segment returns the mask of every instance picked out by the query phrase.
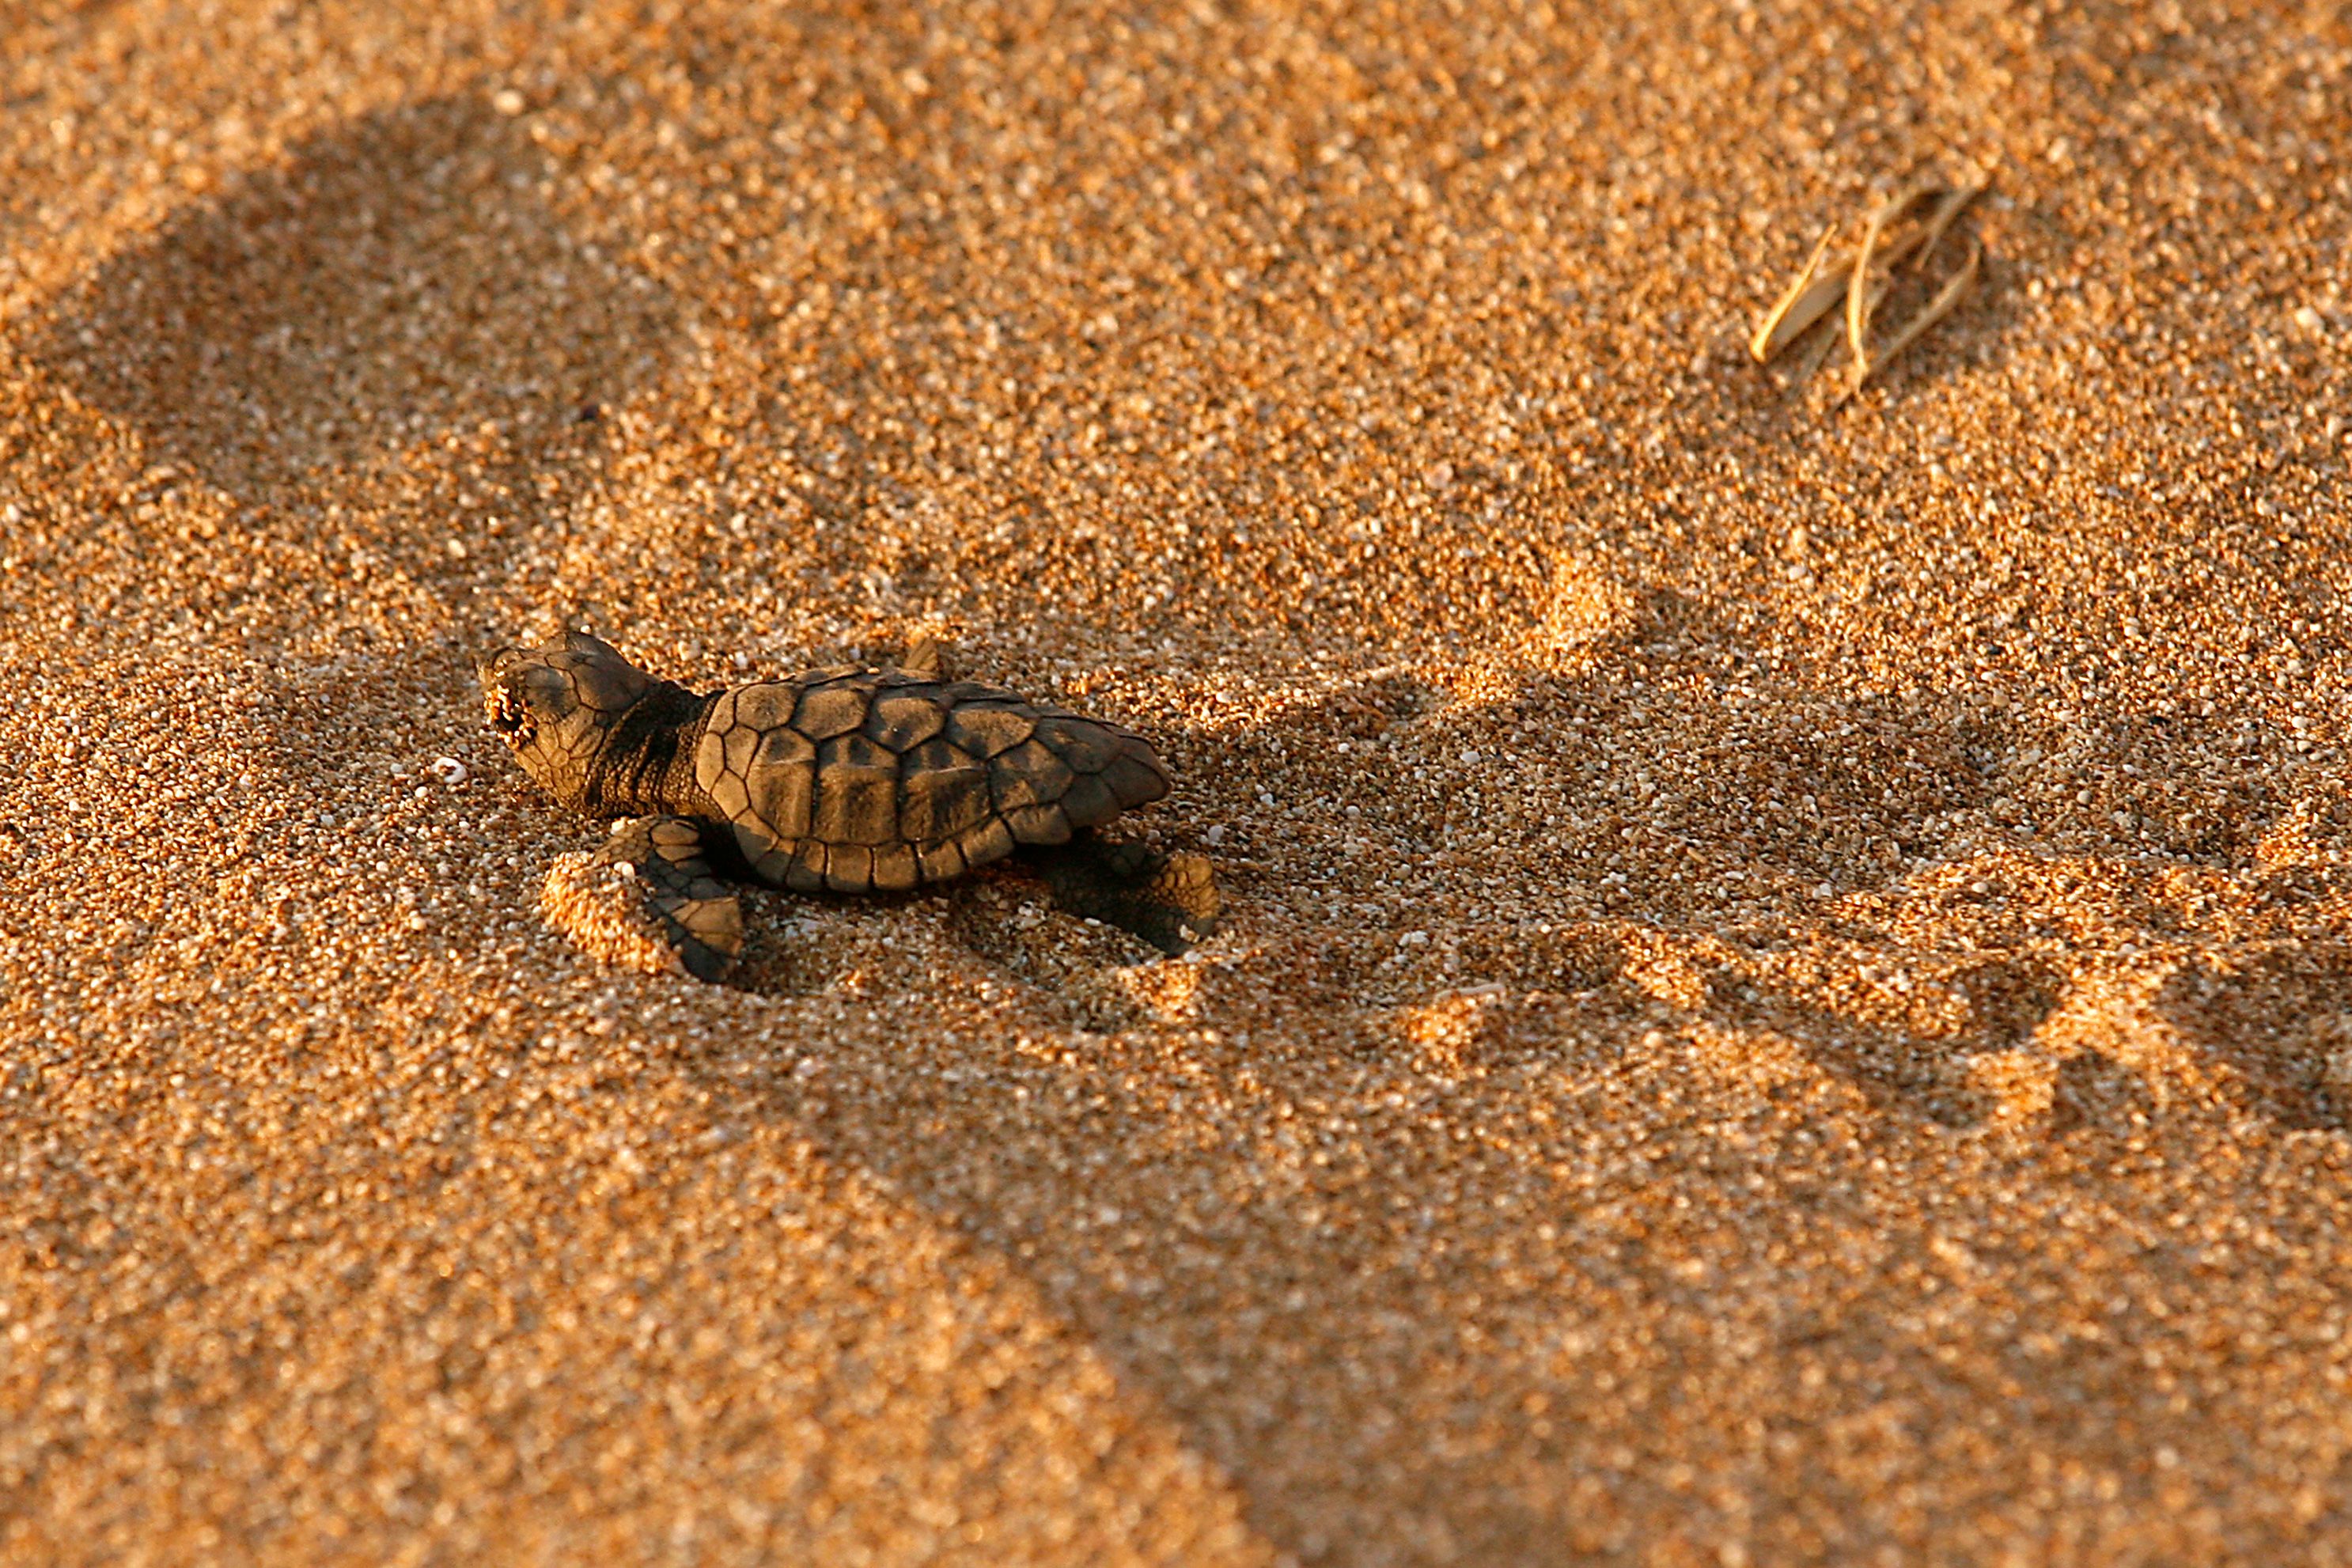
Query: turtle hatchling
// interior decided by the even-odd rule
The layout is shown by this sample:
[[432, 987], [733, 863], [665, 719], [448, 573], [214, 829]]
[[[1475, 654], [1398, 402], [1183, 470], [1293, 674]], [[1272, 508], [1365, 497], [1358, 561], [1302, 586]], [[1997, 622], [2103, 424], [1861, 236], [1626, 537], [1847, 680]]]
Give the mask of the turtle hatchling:
[[1056, 902], [1177, 953], [1214, 930], [1219, 900], [1207, 861], [1099, 837], [1097, 828], [1169, 793], [1168, 773], [1148, 741], [1124, 727], [982, 684], [948, 679], [936, 644], [925, 642], [895, 667], [837, 666], [701, 695], [638, 669], [604, 640], [569, 630], [536, 647], [499, 649], [478, 663], [486, 711], [528, 775], [568, 807], [618, 821], [603, 848], [551, 872], [546, 903], [560, 923], [599, 955], [723, 981], [742, 951], [740, 907], [721, 877], [752, 879], [802, 892], [862, 893], [914, 889], [1019, 854], [1036, 862]]

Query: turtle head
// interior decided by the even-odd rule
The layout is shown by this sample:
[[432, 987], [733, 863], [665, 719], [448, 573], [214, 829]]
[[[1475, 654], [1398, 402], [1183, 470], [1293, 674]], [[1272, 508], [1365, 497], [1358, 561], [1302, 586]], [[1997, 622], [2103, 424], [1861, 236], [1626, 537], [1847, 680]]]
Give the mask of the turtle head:
[[586, 633], [566, 631], [535, 647], [498, 649], [477, 663], [488, 725], [504, 737], [525, 773], [565, 805], [583, 811], [595, 807], [598, 783], [609, 770], [607, 754], [626, 714], [662, 682], [627, 662], [613, 647]]

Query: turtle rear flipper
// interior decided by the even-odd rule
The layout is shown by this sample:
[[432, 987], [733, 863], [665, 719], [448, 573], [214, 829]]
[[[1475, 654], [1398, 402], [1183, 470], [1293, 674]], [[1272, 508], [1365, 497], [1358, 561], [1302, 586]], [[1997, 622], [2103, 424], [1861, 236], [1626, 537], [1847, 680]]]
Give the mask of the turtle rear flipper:
[[936, 635], [925, 634], [915, 640], [898, 662], [898, 668], [905, 674], [933, 681], [951, 681], [957, 679], [956, 661], [947, 645]]
[[1209, 860], [1196, 854], [1162, 855], [1138, 842], [1104, 840], [1087, 833], [1063, 847], [1031, 851], [1055, 903], [1070, 913], [1104, 921], [1136, 935], [1171, 955], [1181, 953], [1217, 931], [1222, 902]]
[[593, 854], [564, 856], [550, 871], [541, 902], [550, 922], [598, 959], [656, 973], [686, 973], [709, 982], [726, 979], [743, 945], [740, 901], [715, 876], [703, 853], [700, 829], [681, 816], [652, 816], [627, 821]]

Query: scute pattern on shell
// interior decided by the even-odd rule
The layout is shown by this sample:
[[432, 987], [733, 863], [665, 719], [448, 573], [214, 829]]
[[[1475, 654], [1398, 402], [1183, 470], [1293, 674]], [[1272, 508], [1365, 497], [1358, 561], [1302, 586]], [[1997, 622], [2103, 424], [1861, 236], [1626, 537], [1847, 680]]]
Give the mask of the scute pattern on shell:
[[763, 879], [798, 890], [896, 890], [949, 879], [1003, 858], [1020, 844], [1054, 845], [1169, 793], [1168, 776], [1147, 741], [1120, 726], [1024, 700], [1009, 690], [907, 672], [834, 668], [737, 689], [716, 700], [695, 747], [695, 778], [732, 833], [744, 858]]

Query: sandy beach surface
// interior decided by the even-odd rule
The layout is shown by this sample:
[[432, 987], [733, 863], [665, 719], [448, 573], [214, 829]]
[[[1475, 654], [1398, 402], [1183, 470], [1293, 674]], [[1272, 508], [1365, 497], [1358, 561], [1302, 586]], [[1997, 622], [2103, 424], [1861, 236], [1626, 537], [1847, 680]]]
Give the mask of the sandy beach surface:
[[[2335, 4], [806, 5], [5, 3], [0, 39], [0, 1556], [29, 1563], [2158, 1564], [2352, 1562], [2352, 20]], [[1018, 874], [894, 900], [747, 897], [754, 959], [739, 988], [598, 966], [541, 921], [542, 878], [602, 832], [534, 792], [482, 726], [472, 656], [569, 623], [702, 687], [950, 638], [969, 671], [1140, 729], [1180, 781], [1134, 827], [1219, 865], [1229, 927], [1177, 960], [1058, 913]], [[1746, 360], [1747, 333], [1821, 234], [1916, 174], [1992, 179], [1959, 227], [1989, 258], [1976, 293], [1843, 409]]]

